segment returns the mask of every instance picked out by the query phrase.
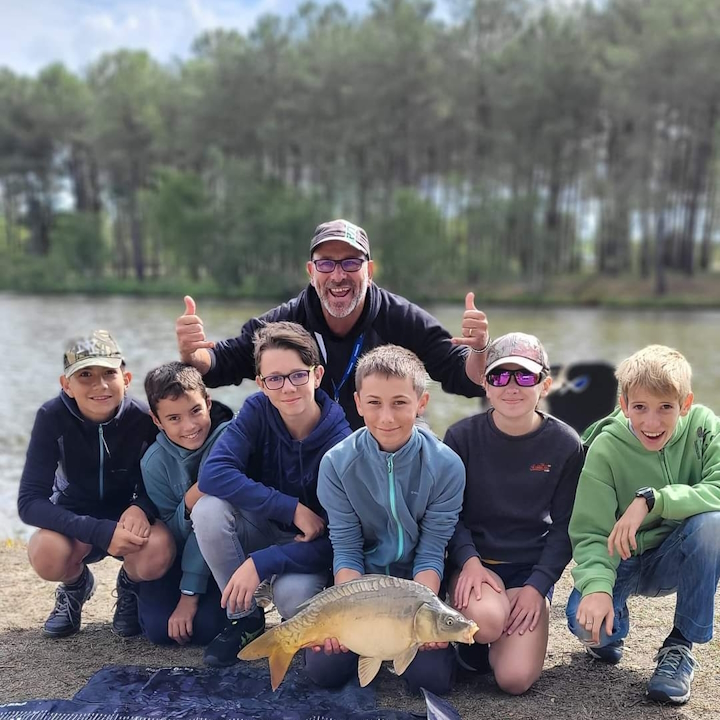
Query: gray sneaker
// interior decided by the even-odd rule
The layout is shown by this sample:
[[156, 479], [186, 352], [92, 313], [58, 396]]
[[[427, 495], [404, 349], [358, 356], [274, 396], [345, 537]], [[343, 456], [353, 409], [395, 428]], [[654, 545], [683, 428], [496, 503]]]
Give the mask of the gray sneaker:
[[46, 637], [59, 638], [73, 635], [79, 631], [81, 624], [81, 614], [84, 603], [92, 597], [95, 589], [95, 578], [86, 565], [80, 577], [75, 583], [68, 585], [62, 582], [56, 589], [55, 606], [44, 624], [42, 632]]
[[691, 687], [697, 662], [689, 648], [681, 644], [674, 644], [660, 648], [655, 658], [657, 665], [656, 669], [648, 684], [647, 691], [648, 698], [655, 701], [664, 703], [683, 704], [689, 700], [691, 693]]

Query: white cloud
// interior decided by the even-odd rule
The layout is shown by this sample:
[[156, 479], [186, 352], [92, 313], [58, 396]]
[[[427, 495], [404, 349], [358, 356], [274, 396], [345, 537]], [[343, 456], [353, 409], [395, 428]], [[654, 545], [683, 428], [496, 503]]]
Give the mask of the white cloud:
[[0, 0], [0, 66], [7, 66], [17, 72], [32, 74], [54, 61], [63, 61], [71, 70], [80, 71], [103, 53], [121, 48], [146, 49], [158, 60], [165, 61], [178, 56], [187, 56], [193, 40], [204, 31], [220, 27], [248, 31], [260, 15], [270, 12], [285, 14], [298, 8], [299, 0]]

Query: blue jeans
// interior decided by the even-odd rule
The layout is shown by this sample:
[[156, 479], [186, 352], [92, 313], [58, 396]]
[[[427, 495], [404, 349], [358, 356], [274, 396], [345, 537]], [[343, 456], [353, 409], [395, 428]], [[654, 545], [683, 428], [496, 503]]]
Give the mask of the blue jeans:
[[[607, 635], [604, 624], [601, 630], [599, 648], [623, 639], [628, 635], [630, 623], [626, 599], [632, 595], [656, 597], [677, 593], [674, 625], [686, 639], [694, 643], [705, 643], [712, 639], [715, 596], [720, 576], [720, 512], [708, 512], [689, 517], [657, 547], [620, 562], [613, 591], [614, 621], [612, 635]], [[576, 615], [581, 596], [576, 589], [570, 595], [566, 609], [569, 630], [584, 642], [589, 638], [587, 631], [577, 622]]]
[[[415, 658], [400, 677], [405, 680], [411, 693], [419, 694], [422, 687], [438, 695], [448, 694], [452, 690], [456, 668], [455, 654], [452, 647], [418, 652]], [[353, 652], [325, 655], [324, 652], [314, 653], [310, 647], [304, 650], [303, 665], [308, 676], [318, 687], [333, 688], [342, 686], [353, 678], [357, 678], [359, 656]]]
[[[226, 501], [206, 494], [198, 500], [191, 513], [193, 526], [200, 550], [219, 587], [223, 590], [234, 573], [251, 553], [271, 546], [294, 542], [295, 533], [283, 530], [274, 522], [254, 517], [234, 507]], [[290, 573], [272, 578], [273, 602], [282, 618], [287, 619], [296, 614], [298, 606], [325, 588], [329, 580], [329, 570], [323, 573]], [[232, 619], [244, 617], [254, 612], [257, 607], [254, 600], [250, 610], [231, 613], [228, 609], [227, 616]]]

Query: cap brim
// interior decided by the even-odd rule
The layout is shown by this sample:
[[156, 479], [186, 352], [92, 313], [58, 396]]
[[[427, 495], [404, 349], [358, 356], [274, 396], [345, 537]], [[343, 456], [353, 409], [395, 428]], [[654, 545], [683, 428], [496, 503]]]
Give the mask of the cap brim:
[[91, 358], [86, 358], [70, 365], [64, 372], [66, 378], [70, 378], [74, 374], [80, 370], [95, 366], [116, 369], [120, 368], [123, 362], [123, 358], [95, 357], [89, 357]]
[[323, 237], [317, 242], [312, 244], [310, 248], [310, 255], [321, 245], [328, 242], [335, 241], [342, 242], [359, 251], [365, 256], [369, 256], [366, 250], [359, 244], [350, 240], [345, 236], [331, 236], [327, 237]]
[[496, 368], [502, 365], [515, 364], [533, 373], [539, 374], [546, 369], [540, 364], [527, 358], [515, 356], [509, 356], [497, 360], [492, 363], [486, 368], [485, 373], [487, 374]]

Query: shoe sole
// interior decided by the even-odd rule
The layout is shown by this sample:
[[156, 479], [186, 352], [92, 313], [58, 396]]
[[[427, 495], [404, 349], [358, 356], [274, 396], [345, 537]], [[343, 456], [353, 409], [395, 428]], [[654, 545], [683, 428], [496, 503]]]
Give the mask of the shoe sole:
[[691, 695], [691, 691], [688, 691], [684, 696], [670, 696], [665, 693], [657, 691], [646, 691], [647, 698], [653, 701], [665, 704], [681, 705], [687, 703]]
[[622, 654], [616, 658], [609, 658], [596, 653], [591, 647], [586, 647], [587, 652], [594, 660], [605, 663], [611, 665], [616, 665], [620, 663], [622, 659]]
[[[57, 639], [71, 636], [78, 633], [81, 628], [81, 621], [76, 628], [73, 628], [68, 631], [59, 633], [47, 631], [44, 625], [41, 631], [43, 636], [48, 638]], [[96, 588], [96, 584], [94, 576], [91, 573], [92, 585], [90, 591], [83, 603], [83, 607], [94, 595]]]

